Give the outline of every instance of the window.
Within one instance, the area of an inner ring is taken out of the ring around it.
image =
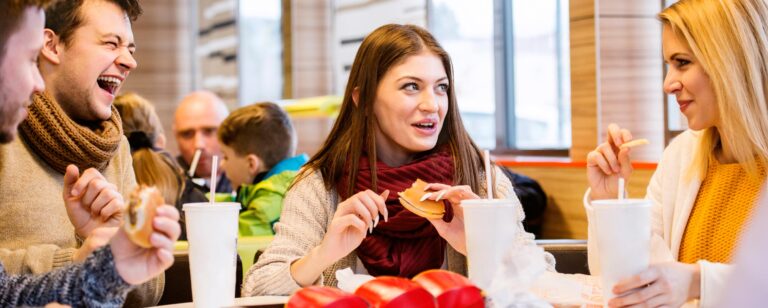
[[[239,100],[241,106],[256,102],[282,99],[283,89],[283,73],[282,63],[283,49],[281,29],[281,0],[248,0],[239,2],[238,15],[239,47],[238,53],[239,87]]]
[[[688,128],[687,120],[680,110],[676,100],[676,95],[666,95],[665,104],[665,119],[666,117],[665,141],[667,144],[676,136],[684,131]],[[677,0],[662,0],[665,8],[677,2]],[[664,77],[665,77],[669,67],[665,64],[664,67]]]
[[[432,0],[430,4],[430,28],[446,50],[451,54],[454,65],[456,93],[464,122],[473,138],[480,147],[501,150],[567,149],[570,145],[570,97],[568,15],[568,0],[502,0],[473,2],[458,0]]]

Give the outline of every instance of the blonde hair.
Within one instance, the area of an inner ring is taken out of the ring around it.
[[[141,131],[147,133],[152,142],[155,143],[157,139],[164,134],[164,130],[153,105],[145,98],[133,92],[128,92],[118,96],[114,99],[114,104],[121,116],[124,130],[126,136],[135,131]]]
[[[689,46],[695,58],[699,60],[704,70],[710,78],[716,98],[719,114],[719,128],[711,127],[702,131],[701,140],[688,173],[690,177],[702,178],[706,173],[710,161],[717,146],[722,142],[724,146],[731,150],[736,161],[752,176],[758,177],[758,164],[765,166],[768,158],[768,107],[766,103],[768,87],[768,14],[768,4],[763,0],[681,0],[661,12],[659,16],[664,25],[669,26],[676,35]]]
[[[163,133],[161,124],[153,106],[149,101],[134,93],[126,93],[115,98],[114,104],[121,116],[124,133],[131,143],[133,167],[137,183],[152,186],[156,186],[163,196],[166,204],[176,204],[184,188],[185,183],[182,169],[176,165],[169,155],[155,151],[153,147],[157,140]]]

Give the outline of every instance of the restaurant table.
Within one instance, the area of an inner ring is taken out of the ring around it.
[[[290,297],[286,296],[257,296],[255,297],[249,297],[235,298],[234,305],[230,307],[247,307],[274,308],[283,307]],[[180,303],[169,305],[157,306],[155,307],[170,308],[190,308],[194,307],[193,303]]]

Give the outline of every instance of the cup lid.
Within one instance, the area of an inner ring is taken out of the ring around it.
[[[591,206],[602,207],[614,207],[633,206],[631,207],[640,206],[651,206],[651,201],[647,199],[603,199],[599,200],[592,200],[590,203]]]
[[[517,204],[516,199],[469,199],[461,201],[461,206],[485,206],[489,207],[496,206],[513,206]]]
[[[186,203],[182,205],[182,210],[185,211],[191,210],[198,211],[226,211],[235,210],[239,211],[240,207],[240,203],[234,202],[217,202],[213,203],[207,202],[199,202],[195,203]]]

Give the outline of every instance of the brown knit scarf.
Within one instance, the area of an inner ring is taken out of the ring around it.
[[[58,172],[64,174],[67,166],[71,163],[79,167],[81,171],[92,167],[104,172],[110,160],[116,153],[123,134],[121,119],[115,107],[112,105],[112,115],[109,120],[98,122],[89,126],[78,124],[69,117],[51,95],[47,93],[35,94],[32,103],[28,108],[29,116],[20,126],[20,135],[27,145],[51,167]]]

